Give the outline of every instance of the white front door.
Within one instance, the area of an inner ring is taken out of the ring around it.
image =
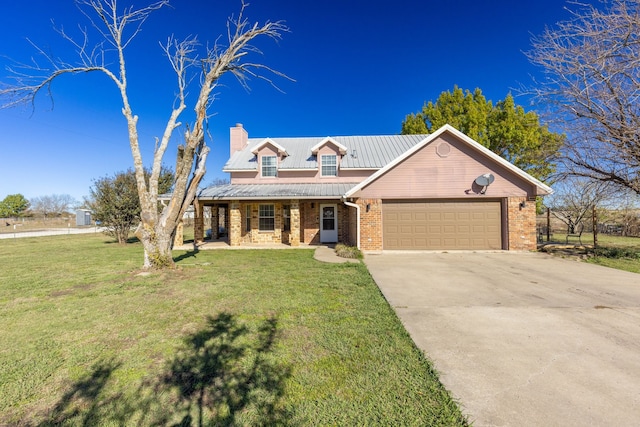
[[[334,243],[338,241],[338,233],[337,210],[337,205],[320,204],[320,243]]]

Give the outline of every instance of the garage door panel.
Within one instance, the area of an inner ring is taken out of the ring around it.
[[[383,202],[383,249],[502,249],[502,242],[501,205],[500,201],[484,201],[441,201],[433,202],[415,201]]]

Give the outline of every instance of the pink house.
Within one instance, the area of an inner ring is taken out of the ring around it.
[[[364,251],[399,250],[453,250],[457,249],[532,250],[536,248],[535,219],[535,196],[550,194],[552,189],[447,124],[430,135],[353,136],[304,138],[249,138],[246,130],[239,124],[230,130],[230,157],[223,170],[230,174],[230,184],[206,188],[200,192],[196,200],[195,240],[203,240],[205,225],[202,213],[205,206],[211,206],[211,224],[224,223],[228,243],[232,246],[266,243],[279,243],[292,245],[342,242],[357,246]],[[218,226],[213,226],[213,237],[217,238]]]

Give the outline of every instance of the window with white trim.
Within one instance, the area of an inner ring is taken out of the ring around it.
[[[259,207],[259,231],[275,231],[275,210],[273,204],[260,204]]]
[[[269,155],[270,156],[261,156],[261,167],[262,177],[277,177],[277,156],[273,156]]]
[[[321,176],[337,176],[337,155],[321,155]]]

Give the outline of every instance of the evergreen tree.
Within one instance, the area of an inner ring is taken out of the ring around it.
[[[564,135],[550,132],[546,126],[541,124],[538,116],[534,111],[526,112],[523,107],[516,105],[512,95],[508,94],[505,98],[494,105],[484,97],[481,90],[476,88],[473,93],[455,86],[452,92],[448,91],[441,93],[436,101],[425,103],[421,111],[407,116],[402,124],[402,134],[410,134],[431,133],[445,124],[449,124],[492,151],[539,179],[547,179],[555,170],[554,160],[564,141]]]

